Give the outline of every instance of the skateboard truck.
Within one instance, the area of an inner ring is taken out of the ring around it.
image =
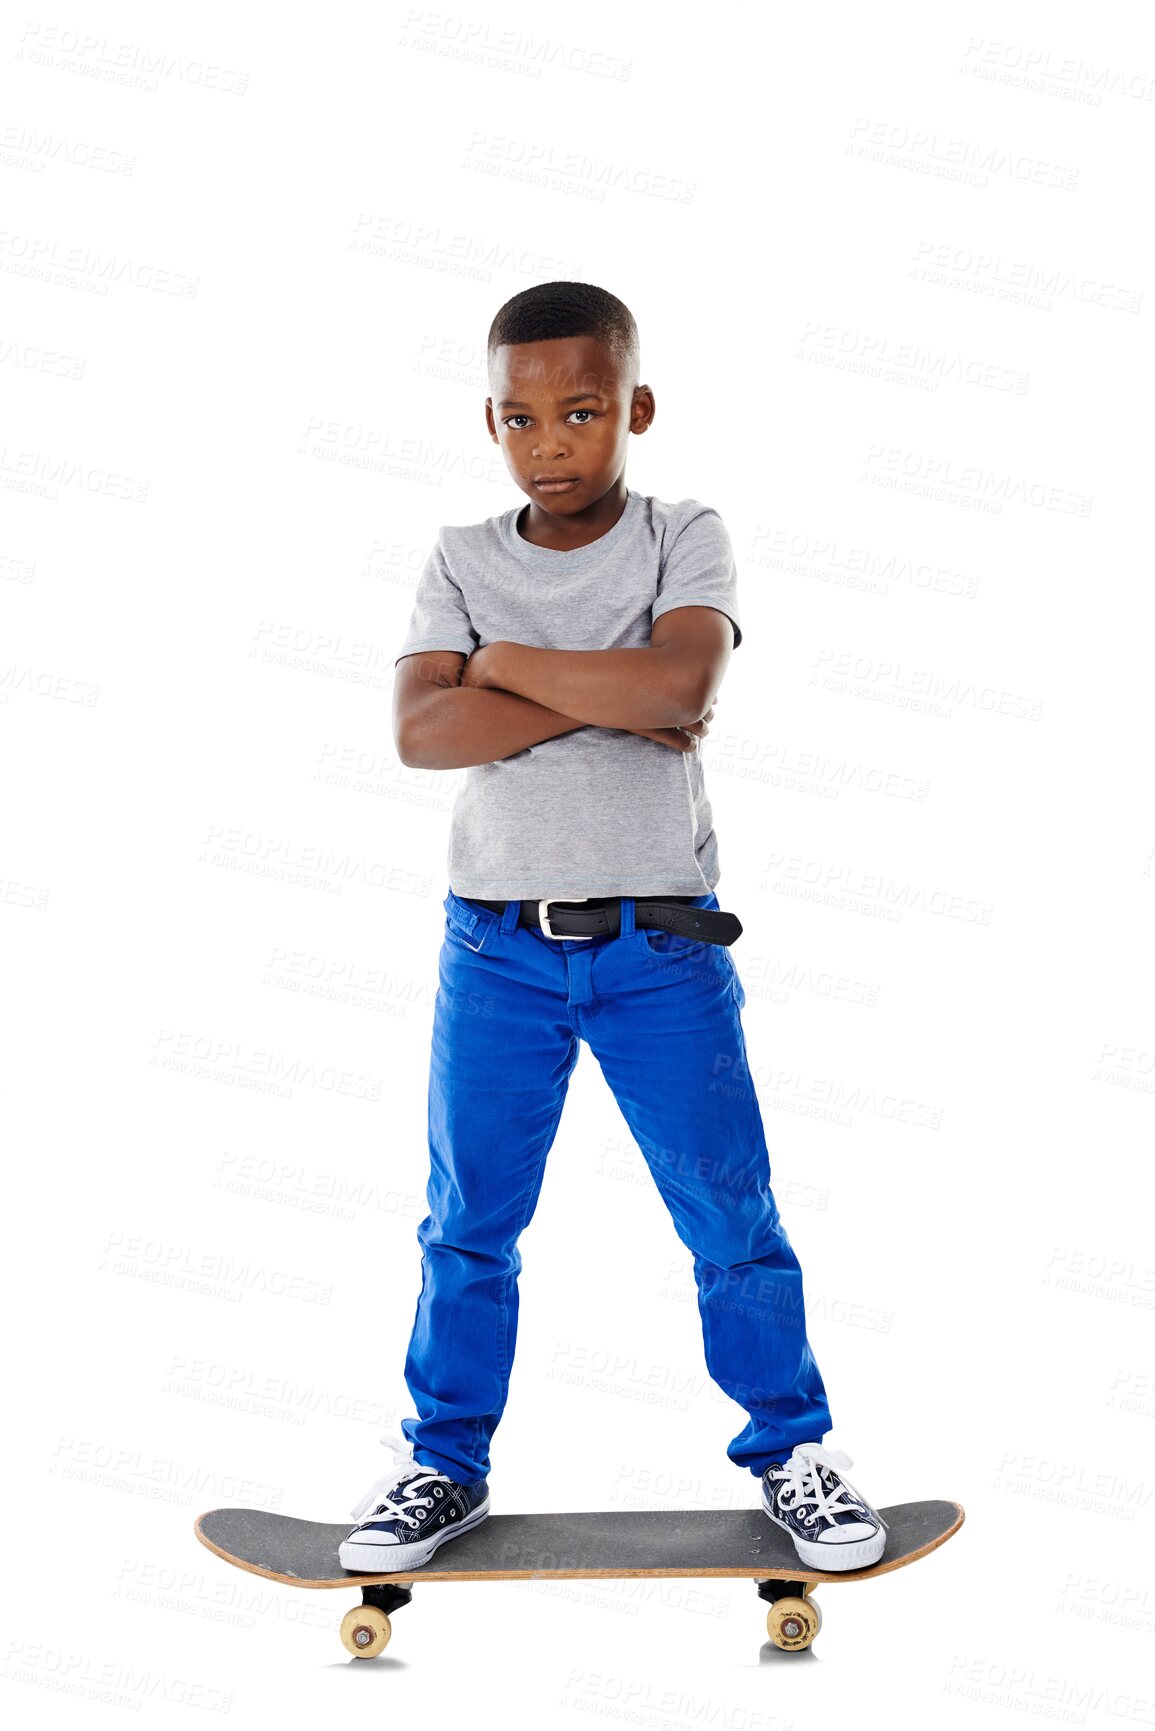
[[[410,1602],[412,1598],[412,1590],[405,1586],[384,1583],[376,1585],[369,1584],[362,1588],[363,1603],[375,1606],[387,1614]]]

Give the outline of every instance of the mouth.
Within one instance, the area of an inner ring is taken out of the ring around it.
[[[550,477],[535,478],[533,484],[536,489],[544,493],[561,493],[571,490],[579,484],[580,477]]]

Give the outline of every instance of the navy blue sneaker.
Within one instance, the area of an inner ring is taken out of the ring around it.
[[[857,1569],[875,1563],[881,1557],[886,1543],[885,1521],[838,1472],[854,1464],[844,1452],[827,1450],[817,1442],[798,1444],[788,1460],[770,1463],[761,1477],[761,1504],[768,1517],[790,1534],[801,1561],[824,1571]]]
[[[356,1572],[387,1573],[423,1566],[442,1543],[479,1524],[491,1512],[487,1479],[463,1485],[415,1461],[408,1441],[391,1434],[381,1440],[392,1449],[397,1465],[375,1483],[350,1513],[358,1523],[338,1548],[341,1567]]]

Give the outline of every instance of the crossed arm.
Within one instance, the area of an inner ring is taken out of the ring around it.
[[[733,631],[727,616],[708,605],[670,609],[655,621],[647,648],[594,651],[551,650],[505,641],[491,643],[466,658],[452,651],[433,651],[404,658],[398,665],[393,704],[394,735],[401,762],[413,767],[448,769],[495,761],[541,741],[589,724],[638,733],[683,750],[693,748],[693,735],[677,732],[702,721],[719,686],[732,649]]]

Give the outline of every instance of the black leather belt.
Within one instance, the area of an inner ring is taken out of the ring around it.
[[[518,924],[538,930],[550,938],[591,938],[602,935],[619,936],[621,921],[621,897],[592,897],[575,899],[553,898],[520,900]],[[730,946],[744,929],[736,915],[726,911],[691,906],[695,898],[687,896],[635,897],[635,928],[657,928],[695,941]],[[462,898],[499,913],[506,911],[507,901]]]

